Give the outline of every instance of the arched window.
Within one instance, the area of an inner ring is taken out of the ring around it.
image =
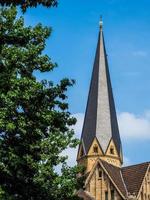
[[[94,145],[93,150],[94,153],[98,153],[98,146],[96,145]]]
[[[99,169],[98,174],[98,178],[101,179],[102,179],[103,172],[101,172],[103,171]]]
[[[110,154],[114,154],[114,148],[112,146],[110,149]]]

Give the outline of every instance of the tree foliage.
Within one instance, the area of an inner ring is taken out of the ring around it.
[[[41,82],[37,80],[34,72],[38,71],[42,73],[52,71],[56,66],[47,55],[43,54],[46,40],[51,35],[51,28],[43,27],[40,23],[34,27],[25,27],[23,17],[16,19],[17,12],[15,7],[9,8],[1,8],[0,13],[0,36],[1,40],[0,49],[0,195],[1,199],[12,200],[48,200],[52,199],[67,200],[79,199],[74,195],[74,191],[82,185],[82,180],[76,176],[80,170],[79,167],[69,168],[66,164],[66,157],[61,154],[68,146],[74,147],[79,143],[74,137],[74,131],[69,127],[76,123],[76,119],[72,117],[68,109],[67,97],[66,93],[68,88],[74,84],[74,81],[66,78],[60,81],[60,83],[55,85],[52,81],[42,80]],[[60,176],[54,168],[60,164],[62,165],[62,172]]]
[[[58,0],[0,0],[0,4],[3,6],[21,6],[22,11],[25,12],[28,7],[38,7],[36,6],[41,5],[47,7],[56,7],[58,4]]]

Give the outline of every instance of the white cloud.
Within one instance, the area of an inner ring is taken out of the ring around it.
[[[141,57],[145,57],[149,54],[147,52],[142,50],[137,50],[139,51],[134,51],[133,54],[133,56]]]
[[[124,112],[118,113],[118,120],[120,132],[122,138],[139,139],[150,139],[150,110],[148,110],[142,115],[137,115],[133,113],[128,112]],[[77,113],[72,115],[75,117],[76,117],[77,121],[76,125],[71,128],[74,128],[76,135],[76,137],[80,138],[81,135],[84,118],[84,114],[82,113]]]
[[[150,139],[150,111],[148,111],[143,114],[145,115],[139,116],[132,113],[127,112],[123,112],[118,114],[118,120],[120,131],[122,138],[127,138],[140,140],[138,139]]]
[[[120,132],[122,139],[134,139],[134,141],[137,140],[150,140],[150,112],[149,110],[144,113],[144,114],[140,116],[133,113],[125,112],[119,113],[118,116],[118,120]],[[74,128],[76,135],[76,137],[80,138],[82,130],[83,122],[84,118],[84,114],[82,113],[77,113],[72,115],[77,118],[77,122],[75,126],[71,128]],[[68,165],[70,166],[74,166],[76,163],[77,149],[79,148],[73,149],[68,148],[68,149],[63,152],[64,155],[68,155]],[[126,166],[132,164],[132,163],[128,157],[124,156],[124,166]]]

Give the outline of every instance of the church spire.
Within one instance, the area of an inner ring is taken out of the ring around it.
[[[84,155],[88,155],[89,150],[95,138],[97,140],[101,150],[102,150],[104,157],[107,150],[112,140],[120,159],[122,156],[122,150],[120,137],[117,120],[115,106],[114,101],[111,84],[110,76],[108,66],[107,57],[104,40],[103,31],[103,23],[101,19],[99,24],[100,28],[95,58],[92,75],[89,93],[84,122],[81,139],[82,143],[79,148],[80,148],[82,144],[82,150]]]

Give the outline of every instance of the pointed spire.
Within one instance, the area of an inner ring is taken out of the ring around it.
[[[121,142],[120,137],[117,120],[115,107],[111,84],[109,71],[108,66],[107,57],[105,47],[103,33],[103,29],[102,31],[103,26],[102,18],[101,17],[99,25],[100,25],[100,33],[99,31],[98,41],[95,58],[90,88],[87,105],[83,128],[82,132],[82,136],[81,136],[83,148],[85,150],[85,154],[87,154],[92,143],[95,137],[98,141],[103,152],[106,153],[106,151],[111,140],[112,138],[113,140],[119,155],[121,154]]]

